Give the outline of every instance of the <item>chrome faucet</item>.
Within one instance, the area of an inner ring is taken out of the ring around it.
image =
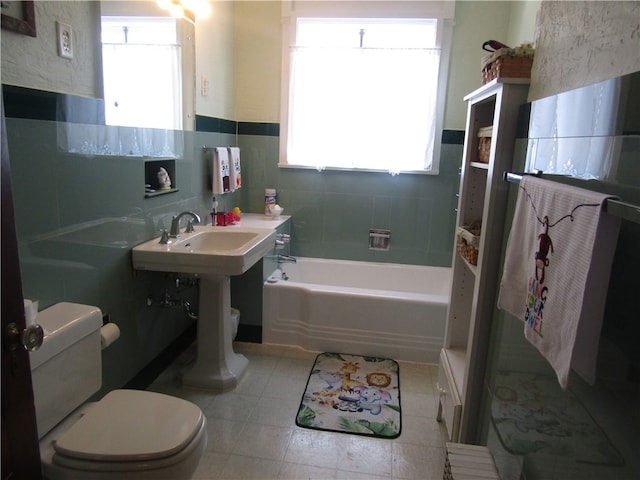
[[[172,238],[177,238],[180,233],[179,228],[180,230],[180,219],[184,216],[190,216],[192,220],[188,223],[191,226],[190,231],[193,232],[193,222],[199,224],[201,220],[199,216],[195,212],[186,211],[172,217],[171,228],[170,226],[169,236]]]
[[[295,257],[287,255],[277,255],[277,262],[278,264],[285,263],[297,263],[297,261]]]

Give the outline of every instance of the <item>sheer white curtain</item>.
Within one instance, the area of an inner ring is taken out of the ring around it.
[[[440,59],[440,48],[386,48],[292,47],[291,62],[288,163],[321,169],[327,167],[377,169],[391,172],[429,170],[433,156],[437,84]]]
[[[621,91],[621,80],[616,78],[532,102],[532,106],[527,165],[528,171],[541,170],[546,173],[568,175],[585,179],[607,179],[611,172],[615,146],[615,129]]]
[[[447,81],[455,3],[450,1],[419,2],[403,0],[367,2],[345,0],[341,2],[282,2],[282,77],[279,167],[291,167],[386,171],[395,174],[401,172],[437,174],[439,170],[440,138],[444,115],[444,99]]]
[[[115,126],[107,125],[79,124],[61,122],[57,123],[57,144],[61,150],[71,153],[92,156],[98,155],[111,156],[182,157],[184,153],[184,131],[177,130]]]

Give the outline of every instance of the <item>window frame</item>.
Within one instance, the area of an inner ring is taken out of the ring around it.
[[[327,166],[320,169],[366,172],[384,172],[393,174],[402,173],[438,175],[439,171],[441,144],[450,55],[452,39],[453,21],[455,10],[455,1],[427,2],[397,1],[368,1],[318,2],[282,2],[282,56],[279,155],[278,168],[319,169],[315,167],[288,163],[287,154],[289,127],[289,108],[291,57],[291,47],[295,44],[297,19],[311,17],[326,18],[432,18],[438,21],[436,45],[441,48],[436,105],[436,116],[433,155],[431,169],[405,170],[398,172],[375,169]]]

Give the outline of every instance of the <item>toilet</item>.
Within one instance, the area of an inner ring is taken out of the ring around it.
[[[45,478],[52,480],[65,479],[170,479],[175,480],[191,478],[207,444],[206,419],[199,407],[192,403],[175,397],[152,392],[122,389],[111,391],[98,402],[84,403],[101,388],[101,342],[102,312],[96,307],[64,302],[39,312],[36,320],[47,333],[41,347],[30,355],[37,425],[39,434],[41,459]]]

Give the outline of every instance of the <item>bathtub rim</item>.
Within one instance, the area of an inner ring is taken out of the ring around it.
[[[421,271],[426,270],[443,273],[447,275],[445,287],[439,289],[443,293],[421,292],[409,292],[402,290],[364,288],[353,286],[347,286],[329,285],[322,283],[276,278],[278,271],[286,273],[287,266],[295,269],[297,264],[286,263],[277,265],[275,269],[265,279],[264,286],[276,285],[282,282],[292,286],[303,286],[311,291],[334,292],[338,293],[352,291],[356,294],[364,294],[381,295],[392,298],[412,300],[416,300],[423,295],[431,297],[439,303],[443,301],[448,304],[452,279],[452,268],[448,267],[421,265],[351,260],[329,259],[317,257],[295,257],[301,264],[308,263],[315,264],[319,263],[332,264],[338,264],[342,266],[354,266],[374,269],[379,268],[391,268],[395,270],[408,269]]]

